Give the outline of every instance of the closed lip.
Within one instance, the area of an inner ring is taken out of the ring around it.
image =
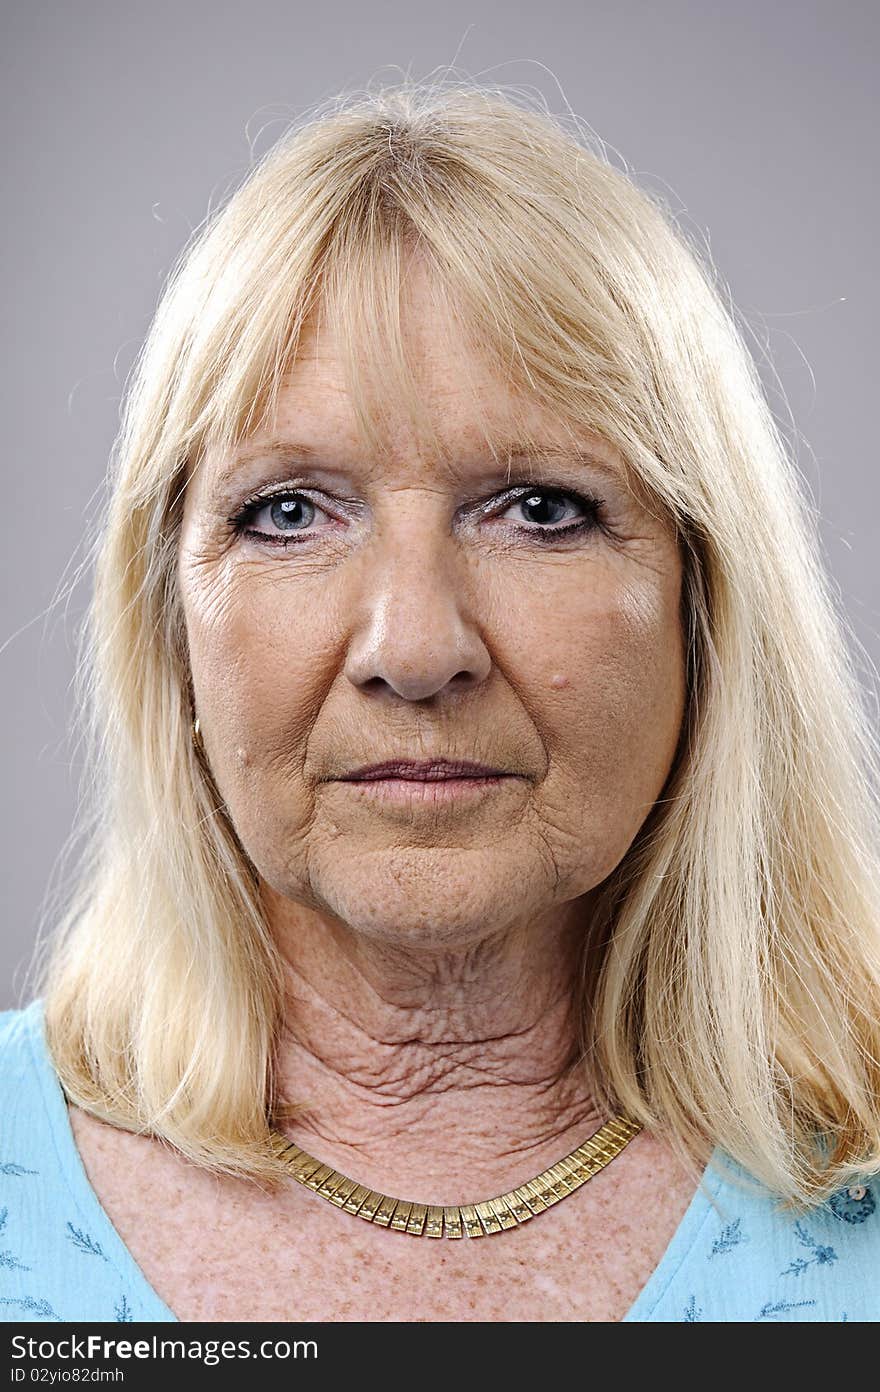
[[[371,781],[386,778],[400,778],[421,781],[437,781],[455,778],[470,778],[511,776],[496,768],[470,761],[436,759],[422,761],[392,760],[357,768],[340,777],[340,781]]]

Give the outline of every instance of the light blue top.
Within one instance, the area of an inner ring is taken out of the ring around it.
[[[66,1100],[46,1049],[41,998],[22,1009],[0,1012],[0,1321],[81,1322],[177,1321],[177,1316],[159,1299],[123,1242],[89,1182],[69,1123]],[[801,1219],[780,1210],[767,1190],[748,1192],[732,1182],[739,1169],[717,1149],[695,1194],[659,1264],[624,1319],[638,1322],[876,1321],[880,1315],[880,1180],[867,1181],[862,1192],[845,1189]]]

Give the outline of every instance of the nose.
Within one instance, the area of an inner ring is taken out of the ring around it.
[[[425,700],[449,688],[470,687],[487,678],[492,661],[471,609],[465,565],[456,542],[433,522],[411,523],[369,543],[354,576],[349,613],[355,616],[344,669],[351,683],[363,689],[386,689],[408,700]]]

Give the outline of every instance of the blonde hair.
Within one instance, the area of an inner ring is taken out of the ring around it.
[[[820,554],[817,526],[738,323],[712,268],[659,197],[639,188],[581,130],[499,88],[411,81],[339,97],[291,127],[196,234],[173,268],[130,381],[111,467],[109,501],[95,543],[94,593],[83,636],[78,688],[89,755],[80,872],[38,964],[49,1046],[63,1088],[76,1105],[119,1128],[150,1131],[202,1167],[270,1182],[288,1173],[271,1149],[269,1126],[282,1115],[274,1055],[282,1007],[281,964],[260,904],[257,877],[190,735],[191,689],[175,558],[185,484],[210,443],[226,449],[269,421],[305,321],[315,309],[339,326],[358,420],[368,445],[382,445],[381,393],[365,391],[362,375],[381,361],[383,392],[425,422],[400,336],[401,267],[408,251],[423,255],[463,334],[508,383],[552,407],[561,421],[598,433],[619,451],[633,484],[676,525],[683,558],[688,697],[679,750],[660,798],[602,892],[584,945],[582,1062],[608,1111],[622,1109],[698,1161],[718,1146],[784,1199],[807,1206],[880,1167],[880,761],[858,673]]]

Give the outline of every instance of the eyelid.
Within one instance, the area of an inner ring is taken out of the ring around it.
[[[569,487],[560,484],[529,481],[521,484],[514,484],[494,495],[484,503],[478,505],[480,512],[486,512],[498,508],[503,509],[523,500],[536,493],[542,493],[571,499],[589,509],[605,507],[605,499],[590,489]]]

